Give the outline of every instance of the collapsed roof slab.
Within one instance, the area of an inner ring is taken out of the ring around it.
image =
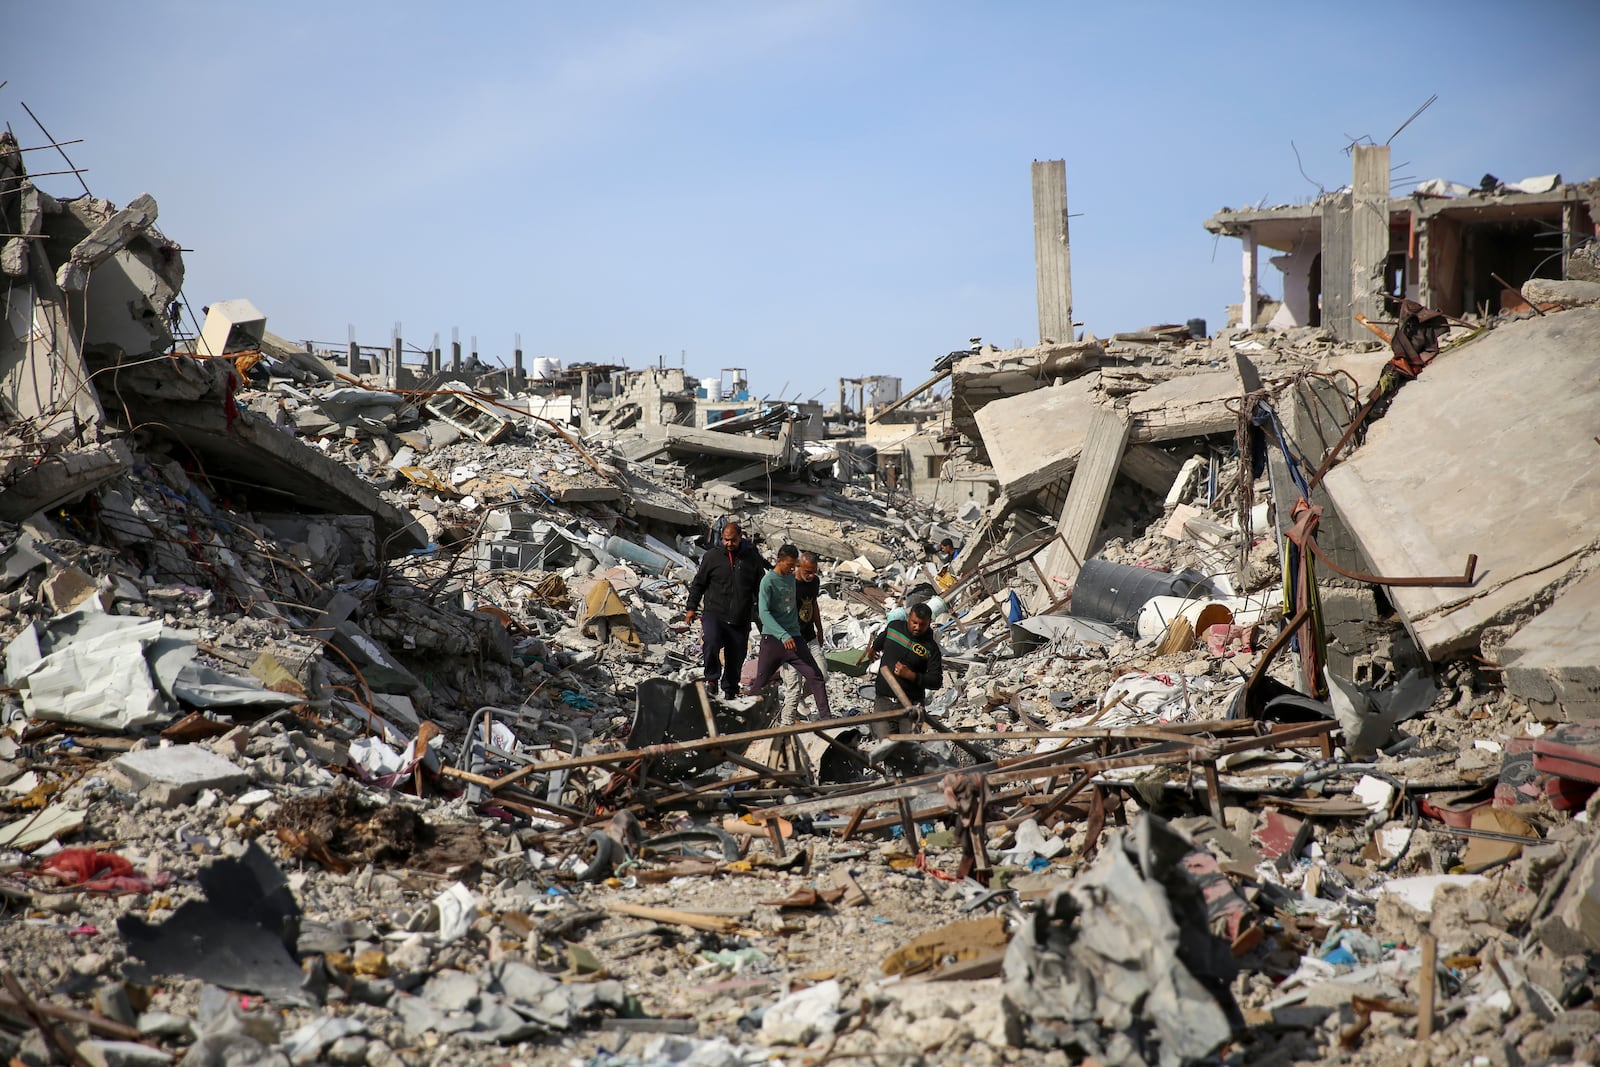
[[[1473,587],[1389,587],[1388,593],[1419,647],[1433,660],[1473,646],[1486,626],[1507,623],[1569,573],[1600,533],[1600,467],[1595,439],[1600,436],[1600,309],[1578,309],[1507,324],[1448,351],[1397,395],[1386,417],[1371,426],[1364,446],[1324,479],[1331,500],[1379,574],[1394,577],[1461,574],[1468,554],[1479,556]]]
[[[1014,499],[1026,497],[1060,481],[1076,468],[1089,426],[1101,402],[1098,395],[1099,373],[1092,373],[1064,384],[993,400],[977,412],[977,428],[1003,492]]]
[[[198,461],[209,483],[230,489],[257,510],[370,515],[376,524],[382,556],[391,557],[427,545],[427,535],[409,513],[388,503],[354,471],[284,431],[258,412],[239,408],[227,391],[231,363],[177,358],[137,361],[139,374],[100,373],[97,381],[113,417],[127,417],[135,428],[153,439],[174,441]]]
[[[1517,632],[1503,648],[1500,657],[1507,691],[1545,716],[1568,720],[1600,720],[1600,569],[1596,569],[1561,593],[1545,612]]]
[[[957,361],[951,369],[951,415],[953,428],[976,442],[980,435],[975,416],[984,406],[998,399],[1015,396],[1054,385],[1098,367],[1106,354],[1102,345],[1098,340],[1063,342],[1002,351],[987,349]]]
[[[702,523],[699,511],[691,500],[674,490],[656,483],[633,471],[625,471],[622,476],[627,483],[626,504],[624,509],[636,517],[679,526],[698,526]]]
[[[784,460],[786,449],[784,442],[740,433],[728,433],[677,425],[645,426],[642,438],[619,443],[616,450],[630,460],[639,461],[666,452],[693,457],[705,455],[750,459],[766,459],[776,466]]]
[[[98,445],[76,446],[52,453],[37,462],[29,461],[22,450],[0,463],[0,519],[13,522],[80,497],[132,469],[135,459],[122,441],[111,440]]]

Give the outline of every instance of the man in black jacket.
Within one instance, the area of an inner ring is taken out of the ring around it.
[[[761,580],[769,565],[751,543],[744,541],[739,523],[729,522],[722,528],[721,549],[710,550],[703,556],[689,588],[686,621],[692,625],[703,600],[705,609],[701,619],[704,657],[704,678],[708,688],[720,688],[725,698],[732,699],[739,694],[741,669],[748,650],[749,629]]]
[[[880,670],[875,679],[875,712],[901,708],[900,701],[882,672],[888,672],[894,676],[912,704],[924,704],[928,693],[942,687],[942,654],[933,634],[931,609],[923,602],[910,607],[905,619],[891,620],[871,645],[871,655],[881,656]]]

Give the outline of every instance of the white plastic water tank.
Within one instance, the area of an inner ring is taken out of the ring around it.
[[[561,370],[561,360],[545,357],[535,357],[532,361],[532,378],[539,380],[547,380],[554,379]]]

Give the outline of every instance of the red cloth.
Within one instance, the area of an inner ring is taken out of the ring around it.
[[[163,872],[154,879],[138,874],[128,860],[118,855],[85,848],[63,849],[43,861],[35,873],[52,875],[67,887],[100,892],[117,893],[145,892],[170,884],[170,874]]]
[[[113,877],[133,874],[132,863],[118,855],[85,848],[63,849],[48,858],[39,867],[39,871],[54,873],[67,885],[80,885],[102,876]]]

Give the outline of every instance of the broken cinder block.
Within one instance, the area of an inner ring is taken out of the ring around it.
[[[117,758],[111,765],[143,796],[164,807],[171,807],[188,801],[204,789],[228,790],[243,785],[248,781],[248,774],[232,762],[201,745],[185,744],[131,752]]]

